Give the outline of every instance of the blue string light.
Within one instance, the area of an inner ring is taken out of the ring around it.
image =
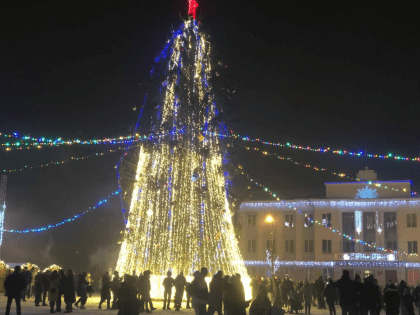
[[[119,179],[120,179],[120,167],[123,159],[127,154],[128,150],[132,147],[133,142],[132,142],[127,145],[127,146],[124,153],[120,158],[116,166],[117,183],[119,191],[123,190],[122,189]],[[141,118],[142,117],[146,101],[148,95],[146,94],[144,97],[142,107],[140,111],[138,116],[134,133],[136,133],[139,127]],[[123,216],[124,224],[127,224],[127,221],[125,213],[126,211],[123,202],[121,194],[120,196],[120,202]]]
[[[108,203],[108,199],[114,196],[119,195],[121,191],[117,190],[106,197],[105,199],[101,200],[92,207],[89,207],[87,210],[72,217],[65,219],[58,223],[54,224],[50,224],[46,226],[38,228],[27,229],[23,230],[5,229],[1,231],[6,232],[17,234],[39,233],[42,232],[49,230],[53,228],[61,226],[67,223],[72,222],[80,218],[86,214],[94,210],[107,203]]]

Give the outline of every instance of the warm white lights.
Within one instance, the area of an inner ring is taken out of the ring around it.
[[[210,44],[199,30],[195,22],[189,19],[173,37],[168,50],[167,76],[161,88],[159,105],[154,128],[159,129],[159,133],[167,135],[142,146],[140,151],[127,225],[116,269],[122,274],[150,270],[158,281],[170,269],[175,276],[182,270],[187,276],[203,267],[208,267],[211,275],[221,270],[226,274],[240,273],[243,277],[244,285],[247,281],[246,270],[240,254],[231,219],[232,214],[227,201],[226,179],[223,170],[223,155],[219,135],[219,125],[212,121],[217,116],[212,89],[209,80],[211,76],[210,57]],[[152,288],[152,293],[158,288]]]

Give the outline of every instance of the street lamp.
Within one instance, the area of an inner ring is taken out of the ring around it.
[[[274,248],[274,234],[275,230],[274,226],[275,220],[272,215],[271,216],[270,214],[265,217],[264,222],[270,227],[271,241],[269,248],[267,248],[267,253],[268,255],[267,260],[269,260],[271,265],[270,272],[271,270],[272,287],[274,295],[274,300],[275,300],[277,296],[275,280],[274,274],[275,272],[275,268],[274,263],[275,265]]]
[[[268,215],[266,216],[264,221],[269,224],[271,224],[275,222],[274,217],[273,219],[272,215]]]

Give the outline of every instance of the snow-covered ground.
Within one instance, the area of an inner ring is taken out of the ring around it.
[[[98,309],[99,299],[99,294],[95,294],[90,298],[89,298],[86,305],[86,309],[81,309],[74,307],[72,314],[86,314],[84,315],[93,314],[98,315],[102,314],[109,315],[115,315],[119,312],[116,310]],[[43,306],[35,307],[34,299],[30,299],[25,302],[21,302],[22,311],[22,315],[50,314],[50,310],[49,306]],[[171,313],[174,315],[194,315],[195,313],[193,309],[185,309],[185,302],[183,302],[183,308],[178,312],[174,311],[174,309],[170,310],[162,310],[163,302],[161,301],[154,301],[154,307],[158,308],[154,312],[153,310],[152,314],[161,315],[170,315]],[[0,313],[4,313],[6,306],[7,298],[1,293],[0,300]],[[311,309],[311,314],[317,315],[320,314],[329,314],[328,310],[319,310],[315,307]],[[11,315],[16,313],[16,307],[14,301],[11,308]],[[337,314],[341,314],[341,309],[337,304],[336,308],[337,310]],[[106,302],[102,306],[106,308]],[[381,314],[386,314],[382,310]]]

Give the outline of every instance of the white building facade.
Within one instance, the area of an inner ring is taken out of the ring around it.
[[[415,285],[419,282],[420,260],[418,255],[420,243],[420,224],[419,219],[420,199],[410,197],[411,181],[390,181],[384,182],[376,181],[376,174],[371,174],[371,169],[358,173],[358,178],[363,178],[364,182],[326,183],[326,199],[314,199],[279,201],[246,202],[242,204],[238,213],[238,222],[242,226],[239,244],[250,276],[266,276],[271,273],[271,268],[275,266],[275,274],[280,277],[288,275],[294,280],[314,280],[320,276],[340,279],[343,269],[349,270],[352,279],[356,273],[364,277],[373,274],[378,280],[380,285],[384,285],[388,280],[395,281],[405,280],[411,285]],[[267,257],[267,251],[277,259],[277,263]],[[388,252],[377,248],[384,248],[392,251]]]

